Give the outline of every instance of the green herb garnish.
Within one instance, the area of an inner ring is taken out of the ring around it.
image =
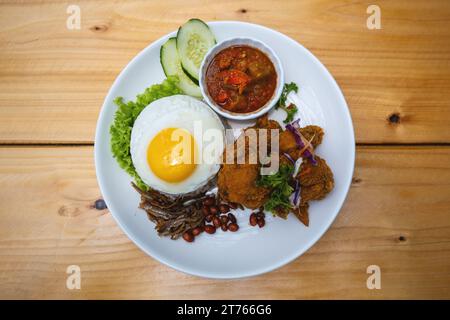
[[[294,120],[294,117],[298,110],[295,104],[290,104],[290,105],[284,108],[283,109],[287,112],[287,116],[285,120],[283,121],[285,124],[290,123]]]
[[[292,82],[290,83],[285,83],[283,89],[282,93],[278,102],[278,107],[280,107],[285,106],[287,97],[290,92],[294,92],[297,93],[298,91],[298,87],[296,83]]]
[[[257,183],[258,186],[269,187],[272,191],[270,197],[264,206],[265,210],[270,211],[273,213],[277,214],[277,210],[284,210],[292,208],[289,198],[294,190],[289,184],[292,178],[294,171],[294,166],[287,164],[282,164],[277,172],[271,175],[261,175]]]
[[[287,115],[286,119],[282,122],[287,123],[289,123],[293,121],[294,117],[298,110],[295,104],[291,104],[287,107],[286,104],[287,97],[290,92],[294,92],[297,93],[298,91],[298,87],[296,83],[292,82],[284,84],[283,90],[279,100],[276,106],[276,109],[281,108],[286,111]]]
[[[132,162],[130,151],[130,141],[132,128],[136,119],[142,110],[150,103],[158,99],[165,97],[182,93],[178,86],[178,77],[170,76],[160,84],[153,85],[145,90],[144,93],[137,95],[136,101],[129,101],[125,103],[122,97],[117,97],[114,101],[118,106],[118,110],[116,111],[114,121],[110,128],[111,140],[111,148],[113,155],[122,169],[134,178],[137,186],[143,190],[148,190],[148,186],[144,183],[138,175]]]

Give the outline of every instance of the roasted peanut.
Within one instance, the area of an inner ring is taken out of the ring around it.
[[[206,216],[210,214],[210,211],[208,206],[203,206],[202,209],[203,214]]]
[[[217,206],[215,205],[213,205],[209,207],[209,210],[211,214],[218,214],[219,212],[219,210]]]
[[[253,213],[250,215],[249,222],[251,226],[256,226],[258,222],[257,220],[258,220],[256,215],[257,214]]]
[[[229,222],[229,218],[228,217],[223,215],[223,216],[220,217],[222,224],[226,224],[225,225]]]
[[[237,221],[235,216],[231,213],[228,213],[228,217],[229,219],[232,223],[236,223],[236,221]]]
[[[210,225],[206,225],[204,228],[204,231],[209,234],[214,234],[216,232],[216,228],[214,226]]]
[[[213,197],[209,197],[203,200],[203,205],[208,206],[216,205],[215,204],[215,198]]]
[[[193,242],[195,238],[193,234],[192,234],[190,230],[186,231],[185,231],[182,236],[185,241],[189,242]]]
[[[217,228],[218,228],[222,225],[221,221],[218,217],[214,217],[212,221],[214,226]]]
[[[228,230],[230,230],[232,232],[236,232],[239,228],[239,226],[235,223],[230,223],[228,226]]]
[[[203,233],[203,227],[197,227],[193,229],[192,230],[192,235],[195,236],[199,235],[202,231]]]
[[[257,213],[256,214],[256,215],[258,219],[265,218],[265,213],[263,212],[259,212]]]
[[[257,223],[260,229],[261,228],[265,226],[265,220],[263,217],[261,220],[260,218],[257,222]]]
[[[219,209],[220,212],[223,213],[228,213],[230,211],[230,207],[228,205],[224,204],[220,204]]]

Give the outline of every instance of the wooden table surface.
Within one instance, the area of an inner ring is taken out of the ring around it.
[[[450,1],[441,1],[297,1],[218,1],[72,1],[81,7],[81,30],[66,29],[68,2],[36,0],[24,2],[0,0],[0,298],[260,298],[264,299],[281,298],[450,298]],[[107,210],[96,210],[93,203],[101,197],[96,180],[93,159],[94,133],[98,114],[104,98],[115,77],[136,54],[154,40],[171,31],[193,16],[206,20],[237,20],[254,22],[273,28],[299,41],[322,61],[334,76],[342,89],[352,114],[357,142],[355,173],[347,201],[333,225],[313,247],[293,262],[269,274],[242,280],[217,281],[197,278],[170,269],[144,254],[124,235]],[[368,4],[377,4],[381,9],[382,30],[369,30],[366,26]],[[72,264],[78,264],[82,271],[81,290],[68,290],[66,268]],[[368,265],[380,265],[382,289],[369,291],[366,286]]]

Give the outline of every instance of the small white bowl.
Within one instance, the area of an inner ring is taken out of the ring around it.
[[[216,112],[224,117],[236,120],[245,120],[257,118],[269,111],[278,101],[282,92],[284,84],[284,72],[279,58],[271,48],[261,41],[249,38],[233,38],[221,42],[217,44],[208,51],[203,60],[200,69],[199,85],[204,99],[209,106]],[[238,45],[246,45],[257,49],[266,54],[273,64],[277,75],[277,84],[271,99],[262,107],[252,112],[246,113],[238,113],[229,111],[223,108],[215,102],[210,96],[207,88],[205,76],[208,68],[213,58],[221,51],[229,47]]]

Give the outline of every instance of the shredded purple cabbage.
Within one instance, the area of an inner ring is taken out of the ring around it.
[[[294,166],[295,162],[294,160],[288,153],[284,153],[284,155]]]
[[[296,143],[299,148],[304,148],[304,144],[297,130],[294,126],[293,124],[287,124],[286,127],[286,129],[290,131],[290,132],[294,134],[294,136]]]
[[[307,148],[304,152],[304,154],[311,162],[315,167],[317,164],[317,162],[313,154],[311,154],[311,153]]]
[[[294,197],[293,202],[294,206],[297,206],[299,198],[300,190],[300,184],[298,179],[296,179],[295,182],[296,182],[295,184]]]
[[[297,146],[302,150],[305,146],[298,131],[297,132],[297,128],[299,128],[299,120],[301,119],[296,120],[290,124],[286,124],[286,129],[293,133]],[[317,162],[314,157],[308,149],[307,148],[304,152],[305,157],[309,159],[313,165],[317,165]]]
[[[300,123],[300,118],[299,118],[295,120],[290,124],[296,129],[299,129],[300,128],[299,121]]]

